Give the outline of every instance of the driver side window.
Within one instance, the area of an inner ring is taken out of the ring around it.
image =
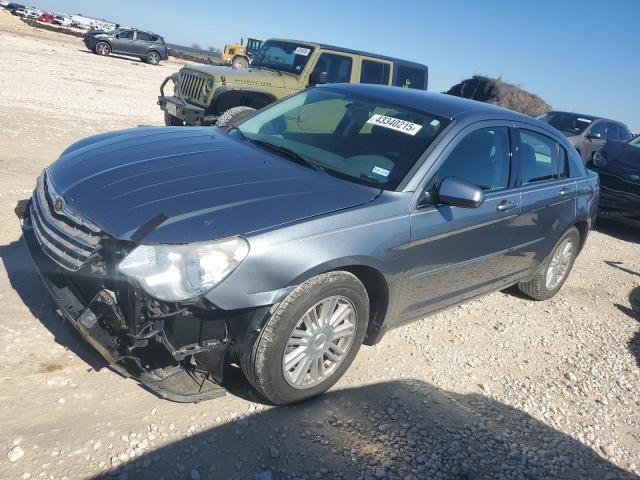
[[[510,168],[510,150],[509,129],[505,127],[490,127],[473,131],[460,141],[439,169],[437,176],[438,183],[447,177],[457,177],[481,188],[485,191],[495,191],[507,188],[509,184]]]

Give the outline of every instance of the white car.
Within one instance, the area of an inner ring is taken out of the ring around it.
[[[71,18],[63,16],[64,15],[54,15],[54,23],[61,26],[68,27],[72,26],[72,22]]]

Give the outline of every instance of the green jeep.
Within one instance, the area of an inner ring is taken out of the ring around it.
[[[428,68],[424,65],[374,54],[316,43],[277,39],[270,39],[265,42],[254,58],[250,68],[234,68],[226,66],[189,65],[165,79],[160,88],[158,103],[163,111],[166,125],[213,125],[224,126],[237,122],[254,111],[295,92],[317,84],[326,83],[365,83],[390,85],[427,90]],[[173,95],[165,94],[165,87],[170,80],[174,83]]]

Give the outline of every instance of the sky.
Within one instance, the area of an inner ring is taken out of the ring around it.
[[[107,2],[88,2],[84,0],[34,0],[40,9],[84,14],[154,31],[171,43],[219,47],[249,37],[264,39],[275,37],[309,40],[388,55],[426,64],[430,69],[429,91],[446,91],[454,84],[475,74],[498,77],[539,95],[555,109],[607,117],[625,122],[635,133],[640,133],[640,0],[480,0],[406,0],[395,2],[376,0],[321,0],[312,2],[297,0],[219,2],[200,0],[111,0]]]

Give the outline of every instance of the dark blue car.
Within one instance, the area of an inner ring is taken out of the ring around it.
[[[133,376],[161,396],[179,401],[196,401],[219,394],[224,364],[237,362],[252,385],[273,403],[289,403],[319,394],[335,383],[349,366],[362,344],[375,345],[389,329],[514,284],[534,300],[547,300],[560,290],[585,242],[596,215],[599,191],[597,175],[587,170],[573,147],[560,132],[542,122],[504,109],[454,97],[401,88],[333,84],[309,89],[272,105],[226,131],[215,127],[139,128],[94,136],[70,146],[39,178],[23,223],[23,235],[43,280],[65,316],[118,372]]]

